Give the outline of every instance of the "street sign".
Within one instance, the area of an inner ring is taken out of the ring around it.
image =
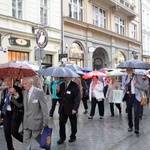
[[[63,58],[67,58],[68,56],[68,54],[59,54],[59,61]]]
[[[43,48],[37,48],[35,51],[35,55],[37,60],[39,60],[40,58],[40,60],[45,58],[45,54],[46,56],[45,51]]]

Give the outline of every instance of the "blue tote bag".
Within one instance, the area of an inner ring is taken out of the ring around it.
[[[50,150],[51,148],[51,142],[52,132],[52,128],[46,127],[44,127],[41,137],[40,146],[40,148],[45,148],[43,149]]]

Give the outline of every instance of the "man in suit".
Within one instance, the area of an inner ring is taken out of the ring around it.
[[[65,123],[67,122],[68,116],[71,124],[71,133],[70,137],[69,142],[73,142],[76,141],[77,125],[77,113],[81,98],[80,92],[80,88],[79,87],[76,83],[72,81],[70,77],[65,77],[63,78],[64,82],[61,84],[59,85],[61,86],[57,88],[58,94],[61,98],[59,109],[59,128],[60,126],[59,132],[60,138],[57,142],[58,144],[62,144],[66,139]]]
[[[133,73],[133,69],[131,68],[127,68],[127,74],[128,74],[125,81],[124,82],[125,91],[127,96],[126,99],[127,106],[128,118],[128,123],[129,129],[128,127],[128,132],[131,132],[133,129],[132,112],[132,108],[134,108],[134,125],[135,131],[134,131],[138,136],[139,132],[139,122],[140,106],[140,102],[142,98],[142,96],[140,90],[142,90],[146,91],[148,89],[148,85],[147,83],[143,81],[142,76],[138,75]]]
[[[33,79],[31,78],[24,78],[22,82],[25,90],[23,94],[24,101],[24,116],[23,127],[24,131],[23,138],[23,146],[24,150],[31,150],[31,140],[32,136],[39,144],[40,141],[42,128],[48,126],[49,111],[48,110],[48,102],[43,91],[42,90],[38,88],[33,86]]]
[[[23,99],[22,90],[20,87],[13,85],[13,81],[12,77],[8,76],[5,79],[6,88],[4,90],[2,94],[1,106],[4,129],[4,132],[7,145],[8,150],[14,150],[13,143],[11,135],[12,135],[18,140],[21,142],[23,142],[23,136],[18,131],[21,123],[23,119]]]

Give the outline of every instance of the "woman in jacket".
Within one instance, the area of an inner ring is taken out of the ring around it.
[[[57,89],[56,91],[57,87],[59,87],[62,82],[58,77],[54,77],[54,81],[51,83],[51,87],[52,101],[52,106],[50,111],[50,115],[49,113],[50,117],[53,117],[53,113],[54,113],[57,102],[61,103],[60,102],[60,97],[57,96]]]
[[[119,79],[118,81],[114,75],[112,78],[111,76],[111,80],[108,86],[108,89],[106,95],[106,99],[107,97],[110,105],[110,110],[112,118],[115,114],[114,113],[114,109],[113,94],[113,90],[116,90],[121,88],[120,85]],[[118,109],[120,114],[121,114],[121,107],[120,103],[115,103],[115,104]]]
[[[100,119],[102,119],[102,118],[104,115],[104,98],[103,89],[104,87],[102,82],[98,80],[98,77],[97,76],[93,76],[92,81],[90,85],[89,94],[89,99],[91,102],[91,108],[90,117],[89,115],[88,119],[93,119],[93,117],[95,113],[96,104],[98,104],[98,107]]]

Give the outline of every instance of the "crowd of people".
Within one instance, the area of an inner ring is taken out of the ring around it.
[[[99,117],[101,120],[105,115],[104,101],[107,100],[110,106],[110,116],[113,117],[115,116],[114,110],[114,106],[116,106],[120,115],[122,112],[121,104],[113,102],[114,90],[122,90],[123,98],[126,103],[126,111],[128,118],[128,132],[134,131],[137,136],[139,133],[139,119],[142,118],[143,108],[140,104],[141,98],[142,100],[141,90],[147,94],[147,98],[149,98],[150,80],[147,76],[136,75],[131,67],[126,70],[126,75],[119,77],[114,76],[105,78],[100,78],[95,75],[90,79],[86,80],[82,78],[82,74],[79,78],[63,77],[65,78],[51,77],[44,77],[42,78],[37,76],[33,77],[24,78],[21,80],[15,80],[11,78],[13,77],[6,76],[5,79],[0,79],[0,94],[1,100],[0,111],[1,109],[0,125],[3,125],[4,129],[4,133],[7,145],[8,150],[14,150],[12,136],[19,141],[23,143],[23,150],[30,150],[32,145],[31,139],[34,138],[38,143],[40,142],[41,134],[42,129],[50,124],[49,117],[54,118],[53,117],[57,102],[59,105],[58,111],[59,115],[59,139],[56,143],[61,144],[66,140],[66,130],[65,126],[69,117],[71,128],[71,132],[69,142],[73,142],[76,141],[77,125],[77,116],[80,103],[82,102],[85,110],[84,110],[83,114],[89,113],[88,119],[92,120],[95,114],[96,104],[98,105]],[[51,96],[52,101],[52,105],[49,111],[48,100],[45,95]],[[21,125],[24,131],[18,132]],[[90,101],[91,106],[89,111],[88,101]],[[132,111],[134,111],[134,118],[132,115]]]

